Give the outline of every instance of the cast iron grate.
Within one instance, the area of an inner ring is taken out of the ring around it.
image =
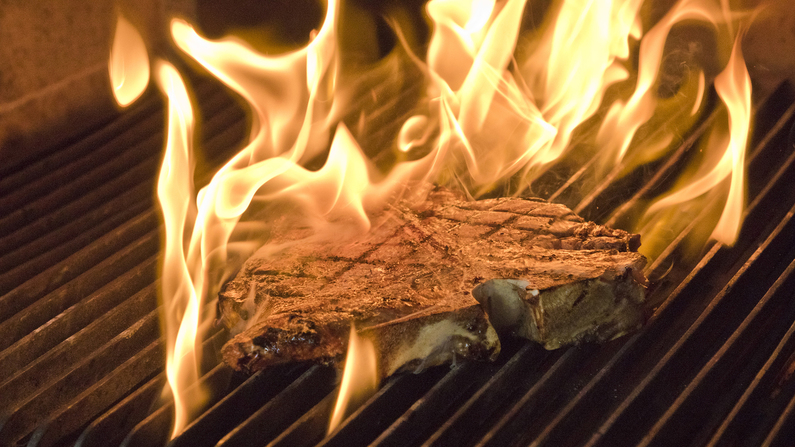
[[[648,294],[654,313],[643,331],[600,346],[585,346],[550,352],[528,343],[510,342],[496,364],[468,363],[394,377],[329,436],[325,436],[338,378],[335,371],[322,366],[290,365],[242,378],[222,364],[217,354],[227,334],[219,330],[206,338],[202,381],[211,385],[208,408],[171,445],[345,445],[480,445],[790,445],[795,439],[795,223],[795,159],[792,131],[795,93],[785,84],[761,105],[747,162],[749,177],[746,224],[734,248],[712,243],[696,258],[684,262],[684,237],[695,225],[685,226],[646,273],[654,280]],[[0,395],[3,401],[0,443],[11,445],[149,446],[166,444],[171,426],[171,404],[160,396],[165,381],[156,292],[158,221],[152,198],[162,143],[163,111],[158,99],[151,96],[117,119],[81,140],[55,148],[49,157],[21,166],[0,166]],[[584,217],[621,226],[634,206],[670,186],[671,176],[693,152],[707,125],[701,125],[667,158],[625,177],[616,171],[593,183],[594,161],[539,180],[533,189],[577,209]],[[243,138],[246,122],[241,108],[210,81],[196,81],[196,95],[204,115],[202,133],[210,165],[219,163]],[[692,221],[708,218],[709,206]]]

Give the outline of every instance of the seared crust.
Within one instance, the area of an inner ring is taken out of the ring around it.
[[[401,369],[423,368],[461,358],[488,360],[497,357],[499,341],[483,310],[491,313],[489,302],[481,305],[471,295],[475,287],[493,278],[512,278],[528,280],[533,290],[550,290],[564,286],[596,281],[624,284],[634,298],[621,305],[638,311],[643,296],[640,273],[645,260],[641,254],[632,252],[639,244],[639,236],[585,222],[564,206],[533,199],[505,198],[467,202],[446,189],[436,188],[422,204],[390,210],[379,217],[373,229],[363,237],[339,241],[299,239],[302,229],[290,229],[249,259],[242,269],[220,294],[219,305],[222,318],[229,327],[244,329],[223,347],[224,359],[234,368],[252,371],[277,363],[300,361],[330,362],[339,358],[345,351],[351,322],[377,346],[381,375],[388,375]],[[555,342],[574,343],[589,338],[581,336],[567,340],[554,330]],[[639,325],[639,317],[632,317],[618,333]],[[617,332],[608,329],[607,334],[590,338],[600,340],[616,336]],[[499,323],[499,329],[529,336]],[[554,328],[556,321],[541,323]],[[604,323],[593,334],[602,334]],[[561,319],[550,313],[541,316]]]

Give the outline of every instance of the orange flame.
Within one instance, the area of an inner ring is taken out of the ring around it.
[[[119,15],[109,60],[109,74],[115,100],[120,106],[125,107],[132,103],[143,94],[149,82],[150,72],[149,61],[146,46],[140,34],[127,19]]]
[[[229,240],[252,205],[287,200],[314,230],[342,236],[360,234],[370,229],[369,212],[400,196],[410,181],[457,181],[477,196],[516,176],[525,182],[515,188],[518,193],[539,172],[566,153],[577,130],[601,109],[605,117],[593,139],[618,163],[627,154],[639,128],[664,107],[654,91],[665,41],[673,25],[692,18],[716,24],[728,15],[710,0],[682,0],[643,37],[639,13],[642,0],[559,0],[551,6],[543,27],[528,34],[521,29],[525,0],[431,0],[426,9],[434,27],[424,62],[416,60],[426,75],[426,93],[413,116],[403,122],[394,145],[402,161],[385,173],[376,170],[342,120],[348,106],[338,91],[341,69],[337,35],[339,4],[331,0],[323,24],[304,48],[275,56],[262,55],[238,39],[206,40],[183,20],[172,20],[171,33],[177,46],[246,100],[252,112],[252,126],[247,145],[216,173],[208,185],[196,192],[192,183],[193,116],[187,91],[175,68],[165,63],[157,64],[157,83],[168,99],[168,138],[157,190],[166,226],[162,285],[169,347],[167,373],[176,404],[174,436],[180,433],[203,396],[185,396],[184,389],[198,380],[198,343],[206,316],[201,311],[222,285],[224,265],[232,271]],[[736,238],[743,203],[743,153],[750,120],[750,82],[736,43],[727,68],[715,81],[716,90],[729,109],[731,132],[729,147],[711,174],[652,206],[651,212],[699,195],[731,176],[730,199],[712,236],[726,242]],[[609,88],[632,78],[628,62],[631,40],[640,40],[640,65],[633,93],[626,100],[607,103]],[[375,381],[346,378],[360,354],[374,362],[375,355],[354,347],[362,343],[353,329],[343,385],[364,382],[374,390]],[[684,114],[695,115],[705,90],[703,73],[693,80]],[[313,171],[305,168],[307,161],[328,154],[323,168]],[[341,421],[345,399],[342,392],[329,430]],[[660,151],[661,140],[632,151]],[[247,249],[253,251],[265,241],[251,235]]]
[[[723,155],[715,166],[703,176],[653,204],[648,211],[649,215],[666,208],[676,206],[684,202],[692,200],[712,190],[726,179],[731,178],[728,198],[718,223],[712,233],[711,237],[729,246],[736,241],[739,232],[744,204],[744,155],[750,127],[751,113],[751,81],[742,54],[740,43],[742,34],[737,37],[727,66],[715,80],[715,89],[727,108],[730,128],[729,141],[723,148]],[[713,146],[707,151],[719,151],[720,147]]]
[[[307,46],[297,51],[273,57],[261,55],[243,42],[233,38],[212,42],[200,37],[191,26],[182,20],[173,20],[171,26],[172,35],[177,46],[201,64],[221,81],[243,97],[254,111],[250,144],[228,164],[228,170],[278,156],[294,162],[308,159],[326,149],[331,122],[327,119],[330,109],[329,92],[333,90],[336,75],[337,55],[334,30],[337,18],[338,3],[330,2],[323,26]],[[251,193],[268,180],[264,179],[247,190]]]
[[[243,214],[255,200],[289,199],[320,229],[332,226],[342,235],[366,232],[370,224],[365,209],[371,204],[377,206],[409,180],[423,161],[408,163],[383,178],[369,164],[353,137],[343,124],[337,126],[326,163],[322,169],[311,172],[299,164],[326,149],[331,122],[336,61],[335,26],[337,3],[330,3],[323,26],[308,46],[298,51],[277,57],[261,56],[241,42],[230,39],[214,42],[203,39],[185,21],[172,21],[172,33],[176,44],[248,100],[254,115],[249,144],[218,171],[207,186],[195,194],[186,167],[190,165],[192,122],[189,102],[181,82],[176,81],[171,70],[162,69],[161,83],[169,99],[169,137],[158,189],[166,220],[166,240],[163,293],[170,315],[166,318],[168,334],[173,333],[174,351],[168,358],[168,379],[177,405],[173,437],[181,432],[190,417],[181,402],[200,399],[183,395],[186,387],[196,380],[198,368],[196,346],[203,302],[216,295],[223,279],[213,270],[228,265],[228,242]],[[264,241],[251,239],[248,250],[256,249]]]
[[[440,129],[436,148],[444,154],[452,149],[453,154],[444,157],[445,167],[454,177],[467,179],[468,185],[482,192],[520,171],[528,172],[535,166],[542,166],[557,160],[568,146],[575,129],[596,112],[608,87],[629,76],[621,62],[629,56],[628,38],[641,36],[638,15],[641,0],[630,0],[611,2],[577,1],[558,2],[543,33],[516,49],[525,1],[508,0],[499,4],[492,2],[458,2],[435,0],[428,3],[427,10],[435,26],[427,58],[430,79],[429,106],[439,108],[437,117],[416,116],[405,123],[399,144],[404,151],[410,149],[415,141],[423,142],[428,132],[420,129],[437,121]],[[514,59],[515,50],[525,55],[522,64]]]
[[[745,152],[750,129],[752,108],[751,97],[751,80],[744,61],[740,44],[743,33],[740,33],[735,42],[729,62],[726,68],[715,80],[715,87],[718,94],[726,106],[729,114],[730,130],[730,140],[726,152],[731,156],[731,170],[729,174],[731,178],[730,190],[725,207],[711,237],[725,244],[733,244],[738,238],[744,206],[745,196],[744,176]]]
[[[627,102],[617,101],[612,105],[598,133],[596,142],[607,151],[615,154],[616,161],[620,161],[626,154],[637,130],[653,116],[658,99],[652,91],[663,59],[663,51],[668,34],[674,25],[685,20],[701,20],[715,25],[723,12],[713,2],[705,0],[681,0],[645,35],[641,42],[639,56],[639,71],[635,90]],[[698,94],[695,99],[692,110],[696,111],[703,95]]]
[[[170,106],[169,123],[175,122],[177,138],[169,137],[158,189],[166,221],[166,244],[163,277],[163,293],[169,314],[166,319],[168,333],[177,332],[172,353],[167,358],[168,381],[175,398],[175,421],[172,437],[178,435],[189,421],[184,395],[186,388],[197,380],[198,362],[196,347],[202,301],[217,292],[217,285],[210,284],[209,267],[213,262],[222,265],[226,258],[226,245],[241,215],[248,207],[257,189],[270,180],[292,171],[309,143],[312,130],[314,97],[318,94],[321,75],[334,56],[333,40],[329,36],[337,6],[330,5],[325,24],[313,42],[306,49],[278,58],[264,58],[236,41],[210,42],[203,39],[186,23],[178,20],[172,21],[172,34],[177,45],[202,63],[224,82],[248,100],[255,112],[251,143],[220,170],[208,185],[196,195],[196,211],[191,213],[186,212],[193,197],[192,183],[184,178],[171,178],[170,173],[179,169],[187,177],[184,167],[189,166],[192,120],[183,119],[189,116],[189,101],[186,107]],[[187,253],[183,249],[185,227],[191,228]],[[307,95],[307,84],[295,81],[305,76],[310,85]],[[179,90],[179,99],[187,101],[187,94]],[[181,318],[175,312],[182,308],[186,309]],[[261,78],[269,76],[271,82],[263,82]],[[299,116],[305,109],[305,118]]]
[[[507,69],[513,58],[514,47],[519,32],[524,0],[510,0],[500,5],[501,9],[493,2],[460,2],[433,0],[427,6],[427,11],[435,25],[428,52],[427,64],[430,74],[429,105],[438,109],[438,114],[432,118],[439,123],[440,131],[437,148],[453,173],[462,173],[458,166],[463,158],[465,169],[464,174],[472,179],[475,187],[483,186],[487,187],[521,169],[545,143],[555,136],[555,129],[546,122],[537,107],[523,95],[515,78]],[[420,121],[415,118],[406,125],[414,125]],[[444,157],[450,149],[455,153]]]
[[[168,347],[166,367],[167,377],[174,393],[175,405],[175,427],[182,427],[187,423],[189,407],[186,396],[176,391],[184,389],[198,380],[198,360],[196,347],[201,293],[191,279],[191,271],[186,263],[185,242],[185,224],[193,210],[192,197],[193,192],[192,169],[188,168],[192,163],[194,117],[185,85],[174,67],[166,63],[158,63],[156,82],[168,99],[168,131],[164,158],[158,182],[157,193],[163,213],[166,234],[163,261],[162,293],[168,310],[166,314],[167,328],[180,328],[176,331],[167,330]]]
[[[542,98],[544,115],[558,130],[558,134],[546,152],[545,163],[558,158],[566,148],[576,127],[595,113],[608,87],[628,77],[628,73],[621,62],[629,56],[629,37],[639,39],[641,34],[638,12],[642,2],[637,0],[601,2],[587,0],[583,1],[564,1],[559,6],[558,16],[553,26],[548,29],[539,47],[527,61],[524,68],[536,98]],[[549,64],[544,64],[543,59],[549,57]]]
[[[376,359],[376,353],[372,342],[358,335],[354,326],[352,324],[350,333],[348,347],[343,375],[338,396],[327,432],[332,433],[344,419],[345,416],[360,405],[376,391],[378,383]]]

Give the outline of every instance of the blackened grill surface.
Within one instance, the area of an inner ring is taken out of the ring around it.
[[[434,368],[422,374],[401,374],[386,381],[378,392],[329,436],[325,435],[335,395],[337,373],[323,366],[287,365],[243,378],[218,362],[217,353],[228,335],[215,331],[206,339],[202,381],[213,386],[209,405],[172,445],[481,445],[792,445],[795,436],[795,202],[792,89],[785,85],[760,107],[747,162],[749,182],[745,226],[734,248],[712,243],[695,259],[683,256],[683,237],[695,227],[687,226],[645,271],[653,280],[649,294],[654,316],[641,332],[603,345],[548,351],[524,342],[509,343],[496,363]],[[165,445],[171,425],[171,406],[158,399],[163,386],[163,345],[157,329],[156,268],[158,232],[152,197],[162,141],[162,105],[151,96],[114,122],[76,143],[54,149],[50,157],[25,166],[1,167],[0,193],[0,395],[4,401],[0,430],[0,444],[108,446],[113,445]],[[669,187],[672,174],[686,161],[705,129],[698,126],[671,156],[629,176],[609,175],[593,184],[589,162],[564,177],[544,176],[534,188],[592,219],[618,227],[627,222],[631,208]],[[239,142],[245,128],[243,112],[217,86],[197,81],[197,97],[204,115],[204,144],[218,163]],[[694,219],[706,218],[708,209]]]

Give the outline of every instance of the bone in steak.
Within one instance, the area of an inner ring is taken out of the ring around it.
[[[223,322],[239,331],[222,349],[226,362],[238,370],[255,371],[273,364],[300,361],[331,362],[340,359],[345,351],[351,322],[355,322],[360,334],[372,340],[378,353],[379,372],[383,377],[403,369],[419,369],[460,359],[494,360],[500,349],[497,331],[528,337],[551,348],[588,340],[605,341],[621,335],[642,325],[643,280],[641,271],[646,259],[635,251],[639,245],[639,236],[584,221],[565,206],[534,199],[508,198],[467,201],[444,188],[435,188],[421,204],[387,211],[367,235],[351,240],[283,243],[277,252],[271,244],[248,259],[236,277],[226,284],[218,299]],[[296,239],[288,231],[282,240]]]

